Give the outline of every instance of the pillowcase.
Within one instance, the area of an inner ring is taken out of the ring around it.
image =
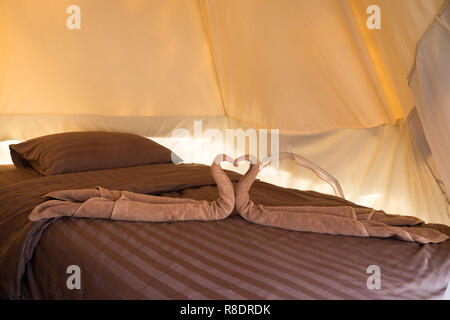
[[[92,132],[72,132],[49,135],[29,140],[23,143],[10,145],[10,151],[13,162],[17,167],[31,167],[43,175],[51,175],[74,172],[115,168],[172,162],[172,151],[149,139],[134,134],[109,132]],[[173,161],[177,163],[183,161],[174,153]]]

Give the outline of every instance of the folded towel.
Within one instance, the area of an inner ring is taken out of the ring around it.
[[[409,216],[393,215],[367,208],[356,208],[349,206],[323,207],[301,206],[270,206],[256,205],[250,200],[249,191],[260,169],[260,162],[252,162],[247,172],[240,180],[235,187],[236,209],[243,218],[252,223],[291,230],[329,234],[365,237],[391,237],[407,241],[415,241],[421,243],[438,243],[448,240],[448,236],[434,229],[423,227],[412,227],[424,223],[420,219]],[[248,156],[243,158],[249,160]]]
[[[216,200],[211,202],[181,198],[175,198],[155,196],[123,191],[110,190],[100,187],[96,189],[65,190],[48,193],[45,197],[51,199],[35,207],[29,216],[31,221],[65,216],[99,218],[115,220],[161,222],[172,221],[203,220],[218,220],[227,218],[232,211],[235,203],[233,186],[230,180],[220,166],[220,161],[228,161],[232,163],[232,159],[224,155],[218,155],[211,166],[211,173],[218,187],[219,196]]]

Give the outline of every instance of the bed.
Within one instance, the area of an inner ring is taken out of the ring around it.
[[[33,170],[19,169],[12,165],[0,165],[0,187],[8,186],[8,185],[23,181],[37,177],[41,176],[39,173]]]
[[[217,197],[217,188],[207,165],[158,163],[152,164],[47,175],[9,166],[0,166],[0,294],[3,299],[443,299],[450,281],[450,241],[434,244],[422,244],[391,239],[351,237],[292,231],[249,223],[235,213],[222,221],[153,223],[65,217],[35,222],[28,220],[29,211],[44,201],[43,195],[58,190],[102,187],[170,197],[211,200]],[[282,206],[293,205],[329,206],[344,205],[359,206],[339,197],[315,192],[283,188],[256,180],[250,191],[250,197],[257,204]],[[68,267],[76,265],[81,271],[81,289],[68,289]],[[381,276],[380,289],[368,287],[373,266],[379,268]],[[450,228],[442,225],[426,225],[449,235]],[[236,172],[226,172],[231,181],[236,184],[240,177]]]

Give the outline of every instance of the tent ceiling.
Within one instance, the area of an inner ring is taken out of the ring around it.
[[[212,116],[225,115],[259,127],[279,128],[285,132],[308,133],[338,128],[360,128],[392,123],[406,116],[413,104],[406,82],[406,76],[413,59],[416,43],[442,4],[444,0],[418,0],[378,1],[382,14],[382,30],[365,30],[366,7],[372,2],[364,0],[323,0],[319,1],[297,0],[194,0],[134,1],[80,0],[82,30],[67,30],[66,25],[66,9],[74,1],[35,0],[0,0],[0,114],[82,114],[142,116]]]
[[[88,114],[162,116],[223,115],[223,109],[206,36],[198,6],[195,1],[92,1],[86,0],[77,2],[81,9],[81,30],[67,30],[66,25],[66,9],[73,1],[56,1],[49,0],[23,1],[0,0],[0,44],[3,54],[0,59],[0,113],[33,114]]]

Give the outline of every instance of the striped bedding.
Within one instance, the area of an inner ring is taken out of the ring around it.
[[[297,232],[250,224],[235,214],[223,221],[202,222],[150,223],[63,218],[33,223],[27,218],[32,208],[43,201],[42,196],[48,192],[62,189],[93,188],[99,185],[107,188],[176,197],[212,200],[218,196],[208,166],[160,164],[128,168],[91,171],[36,178],[0,187],[0,293],[3,298],[16,299],[438,299],[443,298],[450,278],[450,242],[423,245],[391,239],[363,238]],[[315,205],[319,206],[355,205],[339,198],[310,191],[287,189],[256,181],[251,190],[252,201],[266,205]],[[68,290],[66,283],[68,276],[66,270],[69,265],[78,265],[81,271],[81,289]],[[377,265],[381,272],[381,289],[369,289],[367,267]],[[432,226],[447,233],[449,229],[444,226]],[[229,173],[231,179],[236,182],[240,175]]]
[[[18,168],[13,165],[0,165],[0,187],[6,186],[23,181],[37,177],[41,176],[36,170],[30,169]]]

